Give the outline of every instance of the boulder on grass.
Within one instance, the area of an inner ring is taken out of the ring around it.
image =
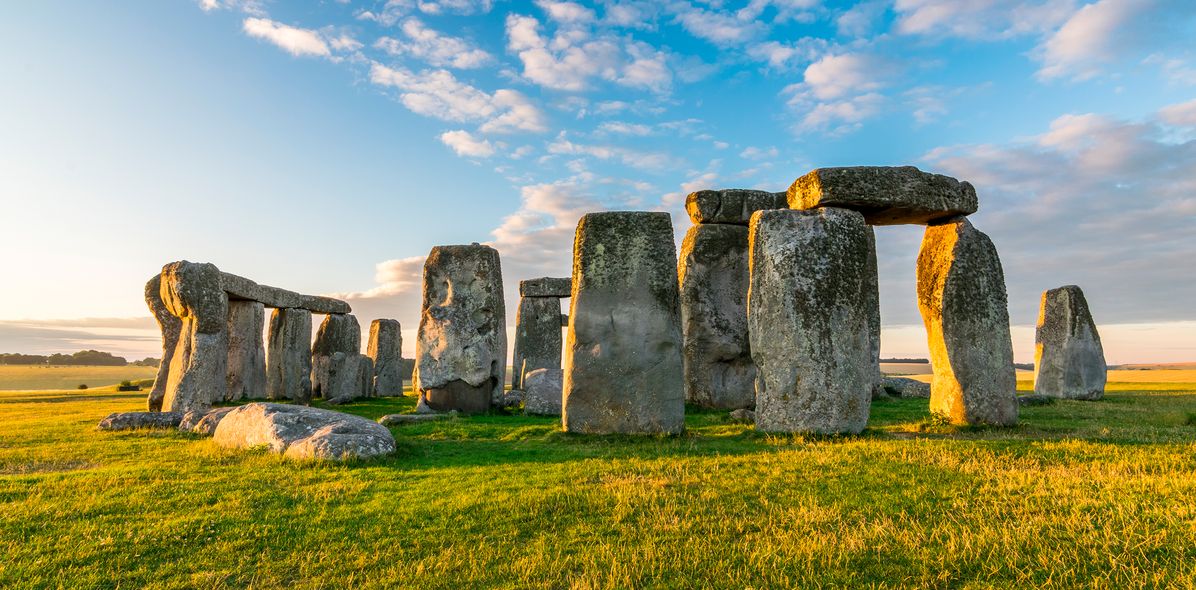
[[[183,432],[188,432],[205,436],[211,436],[222,419],[236,407],[225,407],[223,408],[216,408],[206,411],[191,411],[184,414],[178,425],[178,429]]]
[[[214,441],[221,446],[236,448],[265,447],[288,458],[338,460],[373,457],[388,454],[395,450],[394,438],[386,427],[365,418],[333,411],[301,406],[267,403],[254,403],[236,408],[224,416],[214,432]]]
[[[118,431],[142,429],[166,429],[176,427],[184,415],[177,412],[123,412],[110,414],[100,421],[96,430],[107,431]]]

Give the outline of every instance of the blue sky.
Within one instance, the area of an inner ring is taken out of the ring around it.
[[[163,263],[178,259],[207,261],[267,284],[349,298],[361,318],[396,317],[413,343],[421,259],[434,244],[487,242],[501,250],[512,323],[517,281],[532,276],[567,276],[573,228],[582,212],[609,208],[669,210],[679,235],[690,225],[681,208],[686,193],[700,188],[746,187],[779,190],[817,166],[911,164],[974,182],[982,202],[974,223],[993,237],[1005,262],[1017,357],[1030,361],[1038,296],[1044,289],[1074,282],[1086,288],[1112,362],[1196,361],[1196,2],[1171,0],[899,0],[844,3],[813,0],[725,2],[571,2],[158,0],[120,3],[10,4],[0,8],[0,185],[7,288],[0,290],[0,351],[42,352],[97,346],[134,356],[157,353],[140,286]],[[913,296],[913,266],[921,229],[885,227],[878,229],[886,355],[923,355],[926,347]]]

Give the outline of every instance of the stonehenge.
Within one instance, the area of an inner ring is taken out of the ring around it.
[[[436,246],[424,261],[421,312],[416,342],[416,364],[412,384],[419,397],[418,405],[421,409],[441,412],[455,410],[466,413],[485,412],[503,399],[507,346],[503,285],[499,255],[492,247],[476,244],[469,245]]]
[[[155,274],[147,283],[145,287],[145,300],[160,329],[162,337],[162,355],[155,380],[147,401],[148,411],[153,412],[161,411],[166,389],[171,361],[180,335],[182,323],[180,319],[169,311],[161,295],[161,274]]]
[[[527,414],[558,416],[562,413],[562,392],[563,370],[558,367],[532,369],[525,373],[523,383],[523,397],[524,409]]]
[[[312,396],[312,351],[311,347],[312,317],[310,310],[296,308],[279,308],[273,310],[269,326],[269,345],[267,359],[267,400],[292,400],[302,404],[309,404]]]
[[[860,211],[870,225],[917,224],[924,225],[938,220],[975,213],[978,208],[978,200],[973,185],[945,176],[923,172],[912,166],[896,167],[860,166],[816,169],[797,179],[788,190],[788,206],[794,209],[811,209],[819,207],[839,207]]]
[[[376,395],[381,397],[402,396],[404,391],[404,379],[402,357],[402,339],[400,322],[392,319],[376,319],[371,323],[366,354],[373,362],[373,390]]]
[[[263,340],[263,334],[265,313],[263,304],[256,301],[240,301],[229,301],[228,314],[228,344],[226,397],[224,401],[235,401],[243,399],[263,399],[266,393],[266,358]]]
[[[1035,341],[1035,370],[1034,389],[1036,394],[1056,398],[1086,400],[1098,400],[1103,397],[1107,367],[1100,338],[1082,290],[1073,284],[1045,291],[1042,296]]]
[[[757,428],[765,432],[860,433],[867,424],[875,379],[871,340],[871,298],[866,293],[870,232],[861,213],[833,206],[808,210],[764,210],[753,214],[750,227],[751,284],[747,312],[752,356],[758,371],[755,412]]]
[[[330,403],[345,403],[356,397],[370,397],[373,383],[373,370],[372,363],[367,367],[360,350],[361,333],[357,319],[350,314],[327,314],[319,327],[312,348],[311,384],[313,397],[322,397]]]
[[[161,298],[170,312],[181,320],[179,339],[171,358],[162,405],[162,410],[170,412],[184,412],[205,408],[226,398],[227,340],[228,295],[221,287],[220,272],[214,264],[182,262],[169,263],[163,268],[161,276]]]
[[[605,212],[585,214],[579,222],[575,233],[571,301],[563,370],[562,428],[568,432],[584,433],[673,434],[684,430],[684,393],[682,384],[681,335],[676,251],[670,215],[663,212]]]
[[[522,389],[524,374],[541,368],[559,369],[561,365],[562,329],[561,299],[569,297],[571,289],[571,278],[543,278],[520,281],[520,303],[516,316],[511,385],[513,389]]]

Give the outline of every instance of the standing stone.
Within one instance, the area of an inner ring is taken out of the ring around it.
[[[359,397],[370,397],[372,390],[373,367],[371,359],[366,355],[336,351],[329,355],[313,355],[313,374],[320,374],[323,381],[323,397],[327,403],[335,405],[348,403]]]
[[[402,365],[402,339],[400,322],[392,319],[378,319],[371,322],[367,348],[367,356],[372,359],[374,370],[373,388],[375,395],[383,397],[402,396],[404,391]]]
[[[312,370],[311,336],[312,332],[312,314],[309,310],[292,308],[280,308],[273,311],[269,325],[267,365],[267,398],[273,400],[282,400],[289,399],[301,404],[310,404],[312,392],[311,378]]]
[[[858,433],[867,426],[874,379],[871,357],[869,297],[865,293],[869,244],[867,224],[859,213],[835,207],[810,210],[777,210],[756,212],[751,221],[751,272],[748,317],[752,356],[757,366],[756,422],[758,430],[771,432]]]
[[[562,409],[562,387],[563,371],[559,368],[540,368],[527,371],[524,377],[524,389],[523,400],[525,413],[533,415],[543,415],[560,416]]]
[[[794,209],[811,209],[819,207],[841,207],[861,212],[869,224],[878,225],[903,224],[925,224],[975,212],[979,206],[976,193],[971,184],[946,176],[923,172],[912,166],[894,167],[860,166],[816,169],[797,179],[788,190],[788,205]]]
[[[244,399],[261,399],[265,397],[266,389],[266,356],[263,341],[263,332],[265,317],[264,305],[260,302],[239,300],[229,302],[228,323],[228,340],[227,391],[225,401],[234,401]]]
[[[475,244],[433,247],[424,264],[421,318],[417,334],[414,386],[420,397],[418,406],[434,411],[484,412],[503,398],[507,345],[502,277],[499,253],[489,246]]]
[[[956,219],[927,227],[917,262],[917,286],[919,307],[926,327],[933,371],[930,410],[957,424],[1014,425],[1017,421],[1016,383],[1003,270],[996,250],[988,236],[974,228],[966,218]]]
[[[669,214],[654,212],[607,212],[586,214],[580,221],[575,234],[571,307],[564,363],[563,404],[563,430],[582,433],[681,433],[684,428],[684,396],[682,374],[679,294],[674,237]]]
[[[355,380],[332,379],[328,371],[338,366],[329,362],[330,357],[338,352],[348,355],[360,355],[360,327],[356,318],[350,314],[328,314],[321,323],[312,346],[312,371],[311,380],[313,397],[322,397],[326,399],[352,397],[358,394]],[[352,384],[347,392],[338,388]],[[357,368],[356,361],[349,361]]]
[[[161,273],[160,295],[168,310],[181,319],[180,336],[171,360],[162,407],[166,412],[183,412],[205,409],[226,398],[228,297],[221,286],[219,269],[213,264],[182,261],[167,264]]]
[[[874,229],[870,225],[867,230],[868,248],[868,258],[866,263],[864,280],[863,293],[866,298],[865,304],[869,315],[868,320],[870,347],[870,361],[872,365],[873,382],[872,393],[873,399],[887,395],[883,383],[883,376],[880,366],[881,326],[879,282],[875,235]]]
[[[560,299],[555,297],[533,297],[525,296],[521,300],[516,319],[513,352],[513,362],[512,389],[521,389],[525,372],[541,368],[560,368],[561,364],[562,331],[561,326]]]
[[[680,286],[681,318],[684,342],[683,357],[685,397],[688,402],[712,408],[729,410],[754,407],[756,368],[751,358],[747,319],[747,298],[749,278],[748,247],[748,228],[740,225],[718,224],[698,224],[689,229],[682,244],[678,267]]]
[[[169,370],[174,352],[177,347],[182,324],[181,320],[168,309],[162,299],[161,292],[161,274],[156,274],[147,283],[145,287],[145,299],[148,307],[159,325],[162,337],[162,355],[154,384],[148,397],[147,405],[150,412],[161,412],[168,380]]]
[[[1063,286],[1043,292],[1036,334],[1035,377],[1035,393],[1056,398],[1088,400],[1102,399],[1107,376],[1102,344],[1083,292],[1077,285]]]

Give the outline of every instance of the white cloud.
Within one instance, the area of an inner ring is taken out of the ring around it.
[[[266,13],[261,0],[199,0],[198,4],[203,11],[208,12],[222,9],[235,10],[247,14],[258,16],[265,16]]]
[[[290,53],[294,56],[331,56],[331,50],[319,33],[313,30],[294,27],[263,18],[252,17],[244,19],[243,30],[250,36],[268,41]]]
[[[804,22],[811,22],[814,16],[810,11],[819,6],[821,0],[752,0],[735,14],[738,18],[746,21],[757,20],[770,8],[776,11],[773,22],[783,22],[793,20]]]
[[[536,0],[536,5],[542,9],[551,19],[560,23],[571,24],[589,23],[595,21],[595,12],[589,8],[574,2],[550,0]]]
[[[429,28],[417,18],[409,18],[402,22],[401,30],[406,39],[400,40],[382,36],[374,46],[391,55],[410,55],[436,66],[466,69],[481,67],[491,62],[493,58],[489,53],[474,46],[464,39],[446,35]]]
[[[468,15],[489,12],[492,7],[492,0],[388,0],[380,9],[356,11],[356,19],[374,21],[387,26],[391,26],[416,11],[431,15],[452,14]]]
[[[652,131],[651,127],[647,125],[623,122],[619,121],[608,121],[598,125],[597,132],[620,135],[643,136],[651,135]]]
[[[847,37],[865,37],[871,33],[886,9],[886,3],[877,1],[865,1],[854,6],[836,17],[835,23],[838,34]]]
[[[1159,111],[1159,118],[1165,123],[1169,125],[1181,127],[1191,127],[1196,128],[1196,100],[1187,101],[1187,102],[1166,106]]]
[[[547,121],[542,112],[521,93],[508,89],[501,89],[489,94],[456,79],[453,74],[445,70],[437,70],[414,73],[402,68],[393,68],[374,63],[370,70],[370,80],[376,84],[400,89],[400,100],[407,108],[419,114],[453,122],[482,122],[480,131],[498,133],[519,131],[542,132],[547,130]]]
[[[631,1],[607,2],[605,7],[603,21],[607,25],[625,28],[654,30],[656,18],[659,12],[660,6],[657,2],[633,0]]]
[[[495,154],[495,146],[487,140],[475,137],[465,130],[456,130],[443,133],[438,138],[447,146],[460,156],[486,158]]]
[[[666,153],[640,151],[620,146],[580,144],[568,140],[560,136],[548,146],[547,150],[550,154],[567,155],[581,155],[593,157],[602,160],[614,160],[635,168],[647,170],[660,170],[677,165],[676,159]]]
[[[805,87],[815,98],[825,100],[841,98],[847,95],[874,91],[884,86],[886,77],[890,75],[891,65],[879,57],[867,54],[848,53],[836,55],[828,55],[808,66],[804,74]]]
[[[988,40],[1009,38],[1032,33],[1042,33],[1053,29],[1065,20],[1074,11],[1076,0],[897,0],[892,7],[897,16],[894,29],[899,33],[928,36],[945,36]]]
[[[771,67],[775,69],[784,69],[802,63],[808,63],[813,61],[826,50],[828,44],[825,40],[809,37],[805,37],[791,44],[785,44],[775,41],[768,41],[749,46],[746,51],[747,55],[755,60],[767,63]]]
[[[1037,52],[1042,65],[1037,74],[1041,79],[1068,78],[1082,80],[1098,75],[1109,64],[1128,59],[1135,59],[1150,52],[1151,48],[1168,47],[1189,35],[1196,16],[1196,3],[1186,0],[1100,0],[1079,9],[1055,32],[1041,44]]]
[[[420,11],[428,14],[454,14],[467,15],[488,13],[492,9],[493,5],[492,0],[444,0],[426,1],[422,0],[418,2],[418,7]]]
[[[834,133],[843,133],[858,128],[861,122],[877,114],[886,98],[877,91],[885,87],[898,70],[898,66],[885,59],[871,54],[847,53],[835,55],[827,55],[805,69],[803,82],[791,85],[781,92],[790,96],[787,104],[802,114],[798,129],[803,131],[822,130]]]
[[[764,24],[750,17],[740,18],[732,14],[715,10],[706,10],[682,1],[671,6],[675,14],[675,21],[694,36],[721,46],[726,46],[744,43],[761,35],[766,28]]]
[[[760,148],[754,146],[750,146],[746,148],[739,154],[741,158],[748,159],[757,160],[777,157],[780,153],[776,147]]]

